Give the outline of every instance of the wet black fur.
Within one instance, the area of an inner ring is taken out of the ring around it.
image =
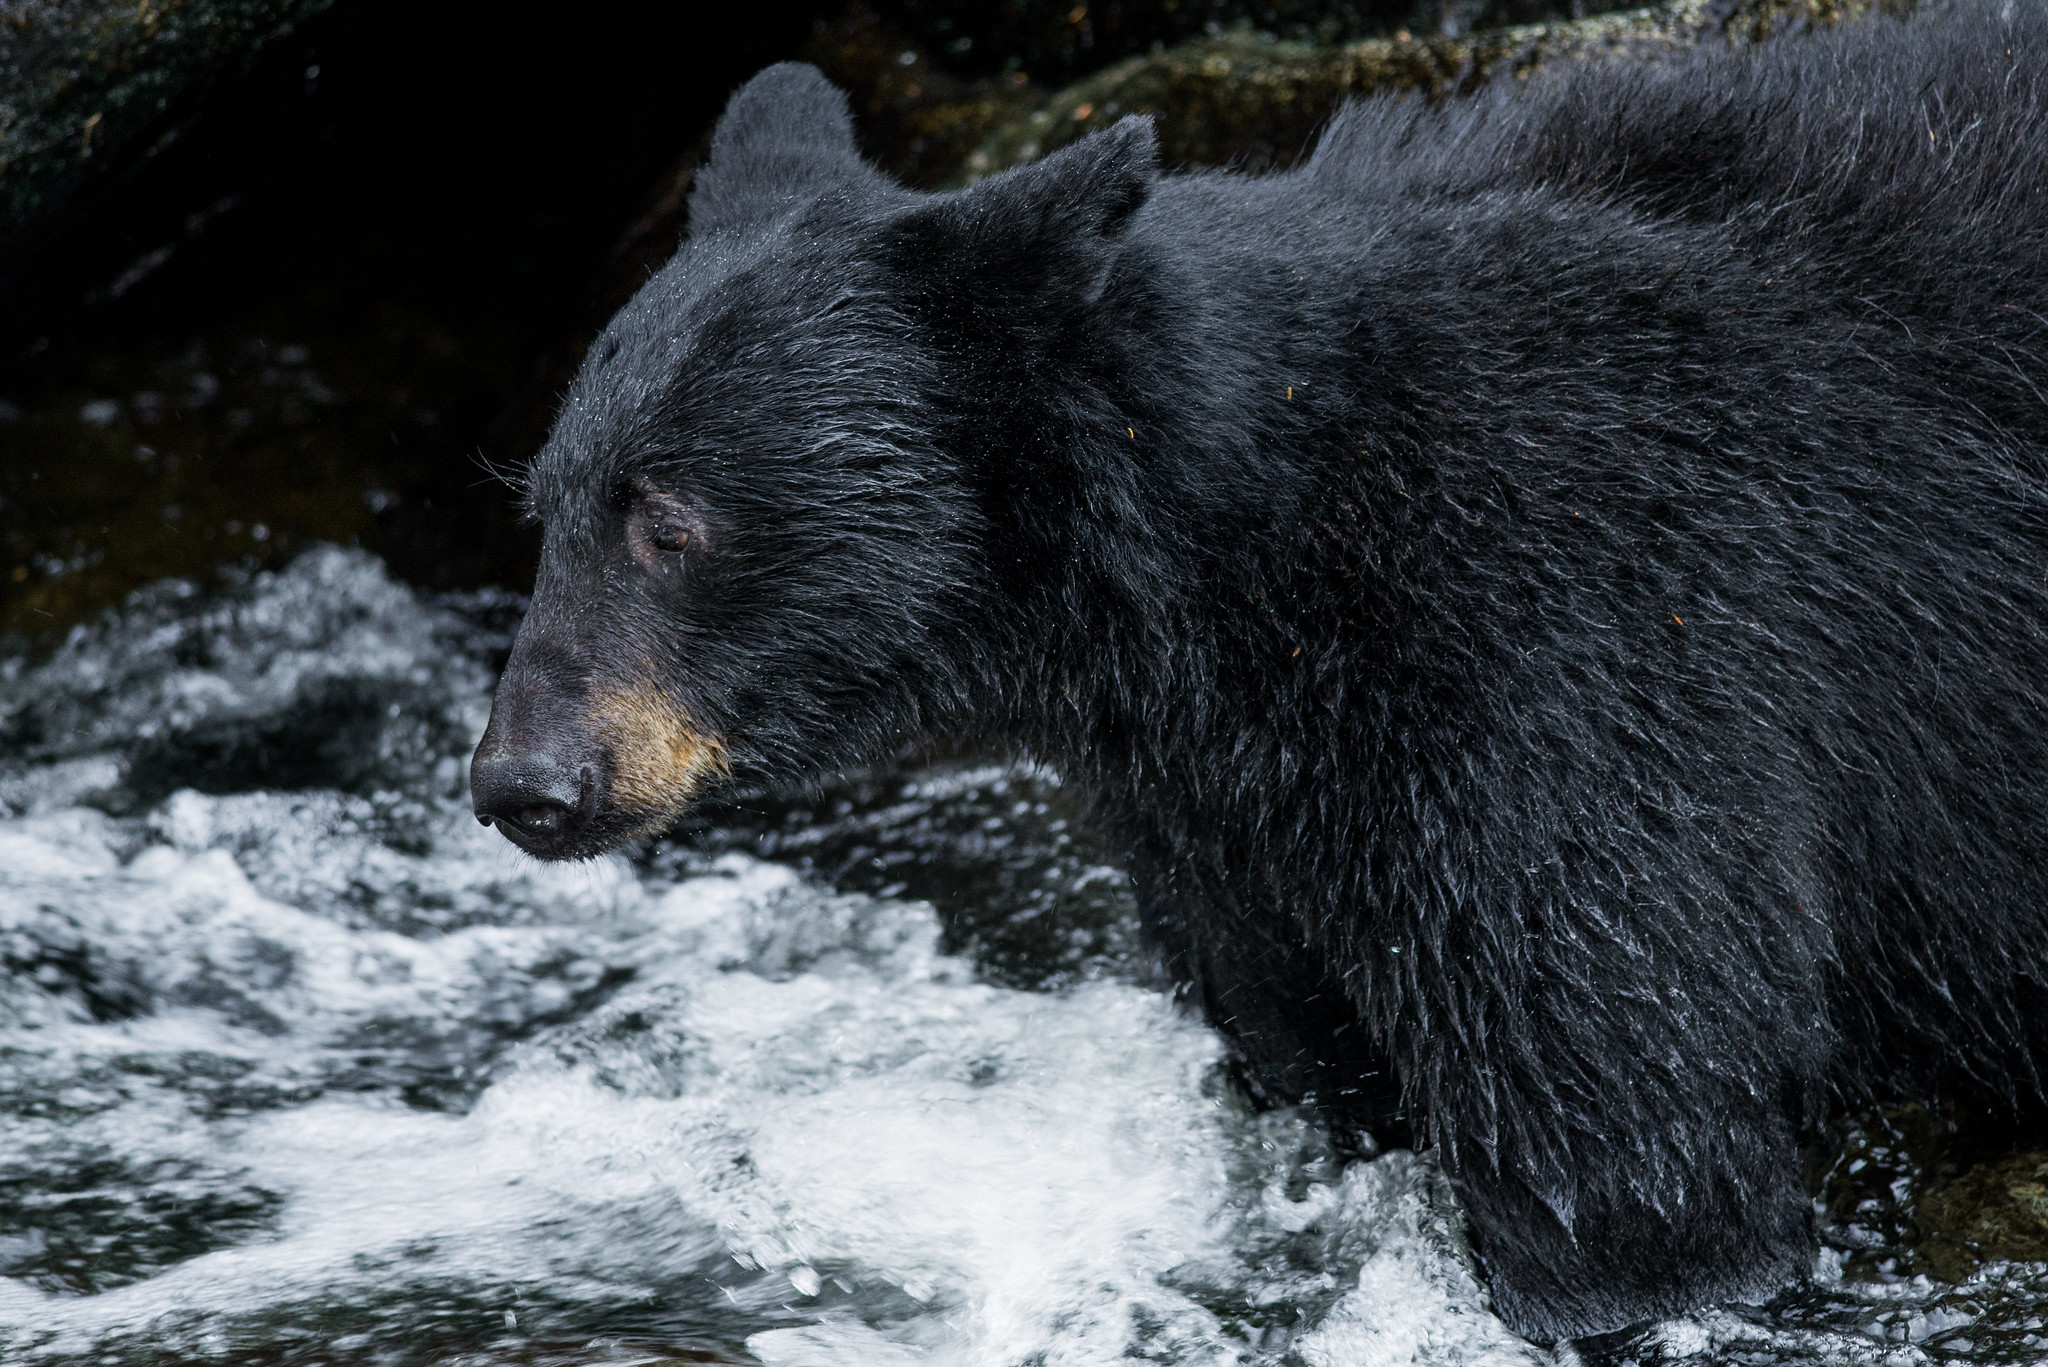
[[[2040,1099],[2048,1042],[2048,37],[2041,4],[2023,0],[1655,64],[1572,71],[1468,102],[1367,101],[1339,116],[1306,167],[1286,174],[1157,176],[1151,128],[1136,120],[959,195],[913,195],[856,160],[844,100],[808,67],[772,67],[734,97],[694,197],[691,241],[601,338],[532,477],[548,544],[534,611],[506,687],[547,677],[564,698],[644,658],[747,775],[805,776],[935,739],[994,745],[1042,759],[1086,792],[1128,851],[1150,933],[1270,1098],[1313,1096],[1342,1122],[1386,1125],[1391,1087],[1455,1179],[1500,1313],[1539,1340],[1598,1332],[1720,1298],[1756,1297],[1807,1271],[1813,1249],[1797,1139],[1831,1105],[1974,1090],[2020,1107]],[[633,562],[620,539],[642,478],[695,508],[692,545],[659,574]]]

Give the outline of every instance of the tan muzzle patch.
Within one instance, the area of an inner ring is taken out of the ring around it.
[[[613,767],[610,803],[622,816],[643,818],[642,830],[658,826],[680,813],[706,780],[727,773],[725,748],[719,740],[696,729],[685,714],[656,687],[645,685],[600,696],[591,712],[594,727],[609,748]]]

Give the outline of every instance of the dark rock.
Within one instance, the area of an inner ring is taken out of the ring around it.
[[[423,310],[386,307],[363,319],[318,315],[270,321],[263,331],[196,330],[175,350],[110,345],[50,384],[8,386],[19,409],[0,416],[0,633],[31,634],[81,621],[147,583],[173,576],[205,580],[223,563],[281,566],[313,542],[370,543],[417,578],[432,570],[462,570],[483,552],[521,545],[507,496],[477,499],[487,473],[457,442],[489,417],[503,373],[525,358],[452,331]],[[466,535],[431,552],[430,498],[448,505],[465,493],[476,506],[461,526]],[[496,565],[469,574],[475,583]]]
[[[24,239],[0,241],[0,633],[46,640],[166,575],[210,583],[217,565],[279,568],[315,541],[362,545],[415,585],[456,590],[530,579],[535,537],[484,467],[516,468],[544,434],[559,386],[556,350],[575,352],[618,302],[602,289],[631,288],[672,248],[678,220],[608,257],[648,187],[708,125],[731,86],[767,62],[794,54],[813,34],[811,0],[779,0],[744,11],[608,5],[544,26],[407,0],[350,0],[268,39],[250,62],[228,62],[190,91],[166,143],[150,132],[120,157],[106,144],[73,168],[82,179],[38,212]]]
[[[96,163],[119,159],[145,144],[170,139],[198,94],[223,75],[235,73],[298,22],[329,7],[333,0],[11,0],[0,4],[0,199],[0,244],[75,189]]]

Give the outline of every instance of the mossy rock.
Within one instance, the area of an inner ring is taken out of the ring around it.
[[[2048,1150],[2032,1149],[1999,1160],[1979,1163],[1934,1182],[1918,1197],[1919,1253],[1938,1274],[1949,1280],[1960,1280],[1986,1260],[2048,1261]]]
[[[264,47],[332,4],[331,0],[30,0],[0,8],[0,242],[16,234],[29,219],[45,210],[94,166],[171,133],[176,115],[217,76],[238,71]]]
[[[1822,1154],[1826,1169],[1814,1178],[1823,1238],[1845,1254],[1845,1270],[1853,1276],[1926,1274],[1952,1283],[1966,1280],[1986,1261],[2048,1262],[2048,1150],[2035,1146],[2039,1128],[2019,1127],[1996,1112],[1964,1107],[1930,1108],[1906,1104],[1856,1116],[1836,1127]]]
[[[1571,60],[1640,60],[1712,40],[1749,43],[1879,9],[1904,10],[1907,0],[1667,0],[1661,4],[1570,21],[1516,26],[1455,37],[1409,35],[1321,47],[1243,35],[1201,40],[1122,62],[1060,91],[1041,107],[996,128],[969,156],[954,180],[960,184],[1045,155],[1129,114],[1150,114],[1158,120],[1162,157],[1168,165],[1230,166],[1253,171],[1289,166],[1309,149],[1316,131],[1346,99],[1376,92],[1409,92],[1428,99],[1469,92],[1496,80],[1523,78],[1540,66]]]
[[[1417,30],[1466,32],[1562,17],[1575,11],[1573,0],[998,0],[874,0],[881,16],[963,72],[989,75],[1005,69],[1026,71],[1033,79],[1064,84],[1117,61],[1226,31],[1254,31],[1273,38],[1326,45],[1385,35],[1404,25]],[[1578,10],[1622,8],[1612,0],[1580,1]]]

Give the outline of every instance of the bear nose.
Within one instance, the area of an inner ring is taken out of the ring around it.
[[[506,836],[531,853],[546,855],[569,841],[588,823],[591,787],[588,770],[573,768],[554,756],[540,753],[478,755],[471,767],[473,809],[480,824],[496,825]]]

